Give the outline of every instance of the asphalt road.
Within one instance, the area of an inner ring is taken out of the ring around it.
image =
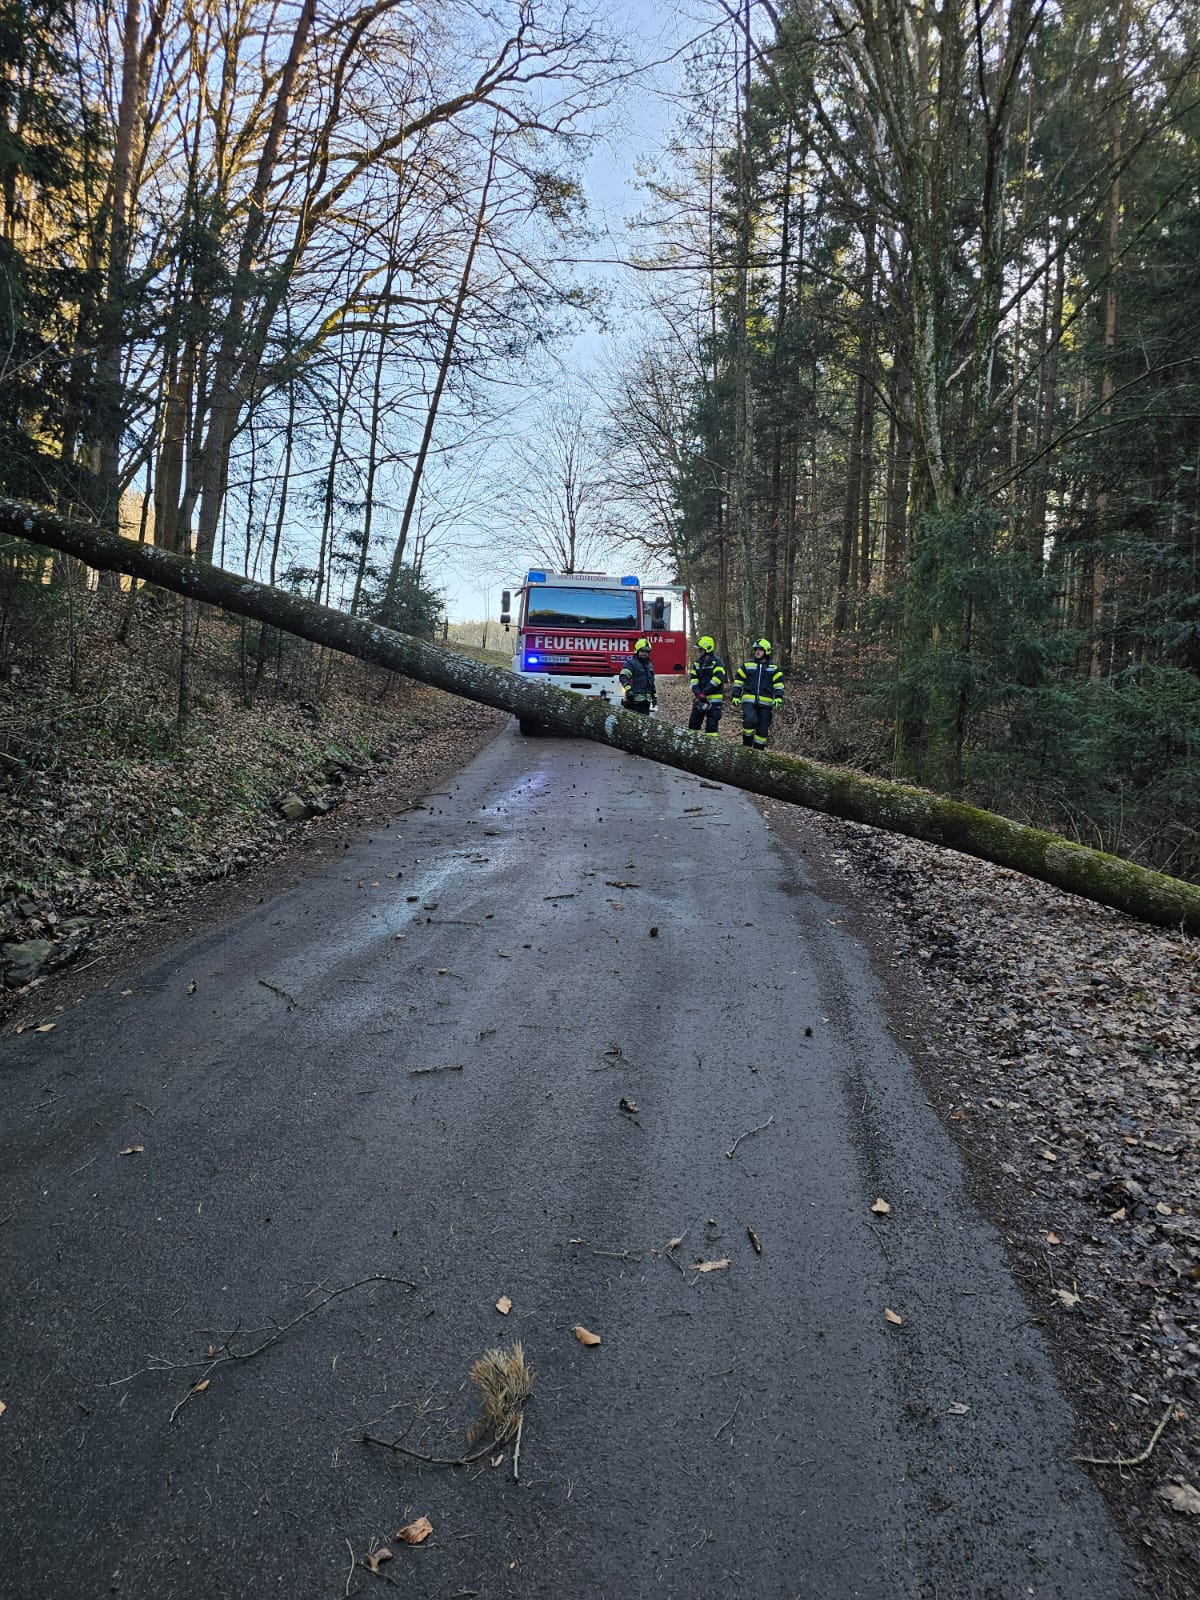
[[[402,1592],[427,1597],[868,1597],[872,1600],[1114,1600],[1137,1592],[1127,1555],[1093,1486],[1071,1461],[1072,1419],[993,1230],[967,1202],[957,1159],[886,1020],[867,957],[745,796],[604,748],[502,733],[440,797],[328,856],[302,883],[63,1014],[53,1032],[7,1037],[0,1052],[0,1595],[175,1600]],[[512,1451],[468,1469],[425,1466],[357,1439],[365,1432],[454,1457],[477,1410],[467,1371],[486,1348],[520,1339],[535,1375],[514,1483]],[[422,1514],[435,1530],[419,1549],[396,1542],[395,1530]],[[396,1552],[377,1577],[350,1564],[377,1541]],[[311,1311],[260,1354],[213,1364],[206,1351],[245,1353]]]

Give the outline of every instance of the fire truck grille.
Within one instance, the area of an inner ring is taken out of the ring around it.
[[[596,673],[609,675],[616,671],[608,654],[596,652],[573,652],[569,662],[547,663],[545,670],[552,675],[577,675],[581,673]]]

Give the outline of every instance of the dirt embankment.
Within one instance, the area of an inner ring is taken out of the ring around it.
[[[52,1004],[96,981],[153,929],[160,940],[168,923],[182,927],[234,909],[248,893],[262,893],[318,837],[411,804],[507,721],[499,713],[291,642],[282,645],[247,706],[240,627],[221,618],[206,618],[195,668],[195,705],[186,729],[176,726],[176,645],[174,620],[147,606],[127,645],[116,636],[126,596],[94,596],[75,641],[73,661],[57,656],[19,666],[0,691],[0,1015],[20,1027],[38,1017],[49,977],[62,972]]]

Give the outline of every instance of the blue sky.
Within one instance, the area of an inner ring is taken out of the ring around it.
[[[602,282],[611,290],[614,328],[607,332],[590,325],[554,353],[565,371],[586,374],[594,370],[622,338],[621,294],[629,275],[625,269],[602,264],[604,260],[629,254],[624,224],[645,204],[637,182],[637,166],[654,160],[667,144],[677,112],[670,95],[679,86],[682,62],[665,60],[715,21],[716,9],[699,0],[687,7],[643,4],[635,0],[621,0],[607,10],[608,27],[626,40],[629,51],[645,69],[622,93],[619,103],[599,120],[597,142],[582,172],[592,226],[599,236],[586,253],[597,260],[597,266],[578,269],[581,280]],[[499,590],[512,574],[494,554],[486,527],[480,527],[472,547],[441,556],[431,549],[427,568],[434,582],[445,590],[448,615],[452,621],[480,620],[488,610],[493,619],[498,613]],[[519,370],[505,376],[507,381],[527,386],[531,406],[559,379],[552,361],[542,369]],[[503,470],[501,441],[484,459],[478,477],[486,482],[489,472]]]

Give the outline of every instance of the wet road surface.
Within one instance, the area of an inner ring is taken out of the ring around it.
[[[0,1048],[0,1490],[0,1595],[41,1597],[324,1597],[399,1587],[417,1597],[867,1597],[871,1600],[1116,1600],[1136,1593],[1131,1566],[1096,1491],[1071,1460],[1072,1420],[993,1230],[967,1202],[956,1158],[886,1022],[866,956],[744,795],[596,746],[505,733],[424,808],[376,830],[237,923],[206,934],[63,1016],[52,1033],[8,1037]],[[518,1339],[536,1373],[514,1484],[511,1455],[467,1469],[431,1468],[356,1441],[365,1432],[454,1456],[477,1409],[466,1372],[487,1347]],[[313,1313],[253,1358],[211,1366],[206,1351],[247,1350],[307,1311]],[[378,1577],[351,1565],[375,1540],[396,1551]],[[396,1543],[395,1530],[424,1514],[435,1532],[419,1549]]]

